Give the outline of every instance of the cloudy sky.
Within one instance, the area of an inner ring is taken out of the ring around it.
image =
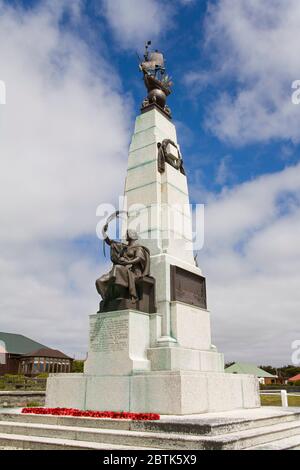
[[[299,40],[300,0],[65,0],[0,0],[0,79],[6,83],[6,105],[0,105],[0,220],[0,330],[25,334],[41,342],[77,356],[84,356],[87,349],[88,315],[96,311],[98,299],[93,282],[106,267],[95,231],[97,222],[96,209],[101,202],[114,203],[123,190],[129,142],[144,90],[137,66],[136,50],[141,53],[145,39],[152,39],[156,47],[164,50],[175,87],[170,102],[187,168],[192,202],[205,204],[205,244],[199,255],[200,264],[207,278],[209,306],[212,312],[213,341],[224,354],[226,361],[237,360],[278,365],[291,363],[292,342],[300,338],[300,107],[291,102],[292,82],[300,78]]]

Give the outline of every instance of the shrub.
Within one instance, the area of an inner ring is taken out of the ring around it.
[[[25,376],[23,375],[17,375],[9,374],[5,374],[4,377],[5,382],[8,383],[15,384],[19,383],[23,383],[25,379]]]
[[[29,408],[36,408],[40,406],[40,403],[32,401],[33,402],[29,402],[25,405]]]
[[[48,373],[41,373],[37,375],[37,378],[43,379],[47,379],[49,375]]]
[[[83,373],[84,367],[84,361],[80,360],[74,360],[72,364],[72,373]]]

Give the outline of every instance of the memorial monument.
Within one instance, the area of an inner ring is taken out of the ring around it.
[[[98,313],[90,316],[89,351],[83,374],[53,374],[48,378],[46,407],[69,407],[81,409],[144,412],[156,412],[162,414],[180,415],[260,407],[258,381],[254,376],[225,374],[223,356],[211,343],[210,313],[207,308],[206,281],[194,258],[192,224],[187,178],[182,155],[177,140],[176,130],[167,101],[172,84],[166,72],[163,54],[157,51],[151,53],[149,41],[140,67],[148,93],[142,104],[141,111],[137,117],[129,152],[128,167],[125,188],[125,201],[123,231],[123,241],[112,240],[107,236],[108,224],[103,229],[104,241],[110,246],[112,266],[111,270],[96,281],[96,288],[102,299]]]

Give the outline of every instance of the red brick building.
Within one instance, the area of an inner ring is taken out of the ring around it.
[[[34,376],[44,372],[48,373],[71,372],[71,368],[73,359],[66,355],[60,351],[49,348],[44,345],[22,335],[0,332],[0,375],[9,374],[20,374],[30,376]]]

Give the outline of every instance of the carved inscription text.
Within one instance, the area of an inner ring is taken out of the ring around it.
[[[90,346],[92,352],[107,352],[124,351],[128,350],[128,332],[129,320],[125,317],[106,317],[102,318],[96,317],[91,320],[90,331]]]

